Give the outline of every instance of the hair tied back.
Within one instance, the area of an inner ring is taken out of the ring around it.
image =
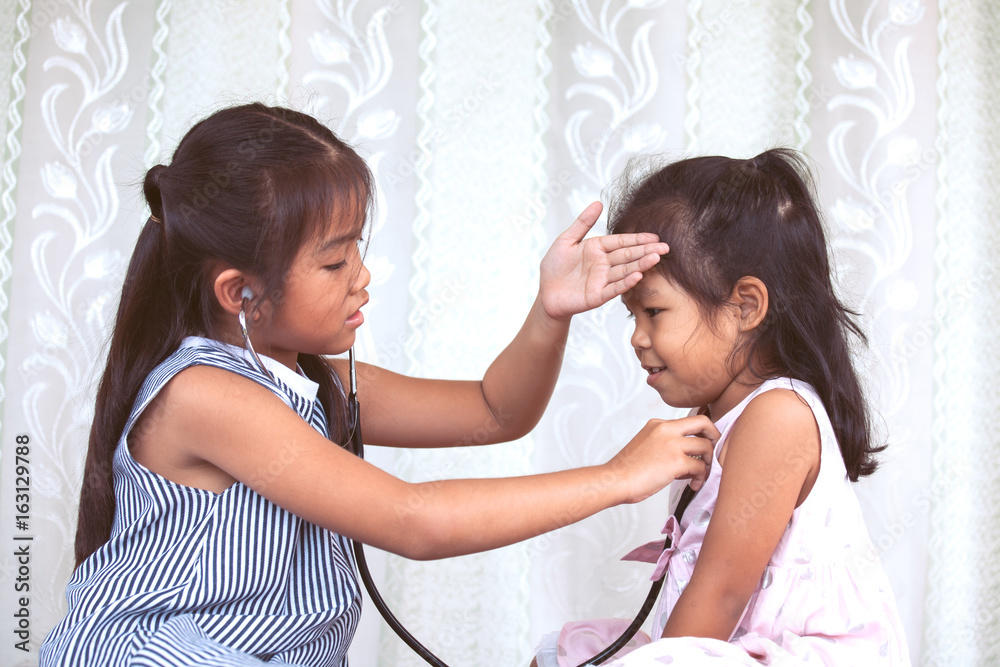
[[[150,219],[157,223],[162,223],[163,219],[163,203],[160,182],[162,173],[168,168],[164,165],[158,164],[149,169],[146,174],[143,185],[143,192],[150,210]]]

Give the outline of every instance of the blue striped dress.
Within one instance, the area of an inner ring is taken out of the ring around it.
[[[125,442],[130,431],[158,391],[179,371],[198,364],[227,369],[266,386],[325,437],[329,428],[313,382],[267,357],[261,358],[274,377],[270,379],[249,363],[242,349],[203,338],[190,337],[149,375],[140,391],[114,455],[113,470],[117,508],[110,540],[78,567],[67,586],[68,614],[47,637],[40,651],[40,666],[163,667],[203,667],[270,664],[318,667],[347,665],[346,653],[360,617],[361,601],[349,540],[303,520],[237,482],[220,494],[175,483],[136,463]]]

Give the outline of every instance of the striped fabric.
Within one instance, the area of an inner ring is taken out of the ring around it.
[[[125,443],[128,434],[147,405],[176,373],[193,365],[210,365],[235,372],[268,388],[326,437],[328,425],[313,382],[266,357],[261,357],[274,379],[265,376],[245,360],[242,349],[193,336],[149,375],[140,392],[114,456],[113,470],[117,510],[110,540],[75,571],[67,588],[68,616],[51,631],[41,649],[40,667],[95,665],[106,667],[140,666],[201,667],[268,664],[314,666],[347,665],[346,653],[361,614],[360,594],[349,540],[302,520],[237,482],[220,494],[171,482],[134,461]]]

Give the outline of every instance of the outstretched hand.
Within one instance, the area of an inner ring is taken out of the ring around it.
[[[703,415],[699,415],[671,420],[651,419],[639,432],[607,465],[616,475],[608,479],[620,479],[628,483],[625,502],[633,503],[642,501],[676,479],[690,479],[692,490],[697,491],[704,485],[710,471],[714,445],[722,436],[710,418]]]
[[[648,233],[607,235],[585,239],[586,235],[596,222],[603,208],[600,202],[594,202],[587,207],[565,232],[559,235],[542,260],[540,270],[540,298],[546,314],[555,319],[563,319],[601,305],[625,292],[639,282],[644,271],[654,266],[670,248],[654,234]]]

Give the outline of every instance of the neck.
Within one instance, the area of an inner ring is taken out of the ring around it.
[[[255,349],[259,355],[266,356],[278,362],[292,370],[297,372],[298,364],[298,353],[293,351],[275,350],[268,348],[260,349],[255,346]]]
[[[733,379],[719,397],[704,407],[711,421],[716,422],[724,416],[741,402],[764,382],[745,370],[738,378]]]
[[[292,370],[297,372],[298,366],[298,352],[289,350],[284,350],[273,348],[265,342],[260,342],[251,329],[250,334],[250,340],[254,350],[260,356],[265,356],[282,364]],[[238,329],[235,331],[228,331],[219,336],[220,341],[234,346],[247,349],[241,333]]]

